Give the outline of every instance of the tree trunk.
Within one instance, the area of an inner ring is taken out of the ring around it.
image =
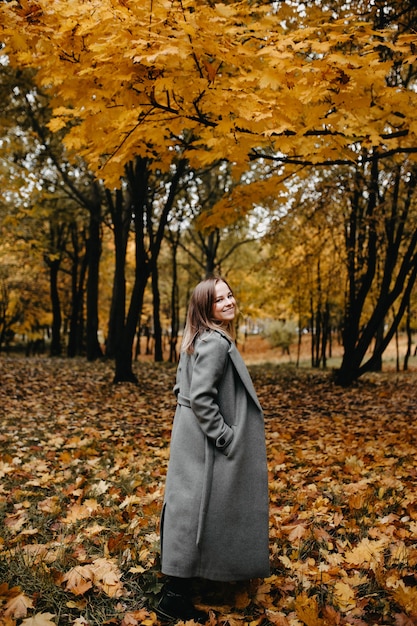
[[[412,337],[411,318],[411,308],[409,302],[407,306],[406,321],[407,348],[404,358],[403,369],[405,371],[409,370],[408,369],[408,365],[409,359],[411,355]]]
[[[67,356],[71,358],[84,353],[84,303],[85,285],[88,261],[86,249],[85,232],[79,232],[78,227],[76,223],[72,223],[70,227],[72,246],[72,253],[68,255],[71,261],[71,308],[68,343],[67,350]],[[79,253],[83,250],[83,254]]]
[[[359,368],[375,332],[368,341],[360,340],[360,322],[365,300],[371,288],[376,271],[377,249],[377,236],[375,222],[375,212],[378,196],[378,160],[374,154],[371,169],[371,176],[367,204],[365,210],[362,206],[363,189],[362,188],[361,173],[357,170],[357,179],[352,196],[348,224],[346,228],[346,242],[348,273],[348,298],[342,332],[344,352],[341,366],[336,374],[335,381],[342,386],[350,385],[359,375]]]
[[[129,194],[123,195],[122,190],[117,190],[114,199],[107,189],[106,197],[112,218],[115,255],[115,267],[113,279],[113,284],[112,295],[105,348],[106,357],[111,358],[115,358],[118,346],[120,346],[123,339],[126,307],[126,287],[125,270],[127,246],[132,215],[132,205]]]
[[[81,305],[80,300],[81,294],[78,288],[78,258],[74,257],[72,260],[71,275],[71,309],[69,323],[69,328],[67,350],[67,356],[71,358],[75,357],[78,351],[79,339],[79,318]]]
[[[8,291],[5,284],[2,280],[0,287],[0,351],[1,353],[3,346],[6,342],[6,338],[8,327],[7,313],[9,302]]]
[[[146,159],[137,158],[134,163],[130,163],[127,167],[127,175],[132,201],[132,211],[135,228],[135,277],[126,321],[122,330],[122,335],[116,348],[115,359],[115,371],[114,382],[139,382],[133,371],[133,343],[143,305],[144,293],[150,272],[146,251],[144,227],[144,213],[147,201],[148,187],[148,164]]]
[[[323,368],[327,368],[327,346],[329,342],[330,328],[330,309],[328,301],[326,300],[325,308],[323,316],[322,315],[323,321],[322,335],[321,348],[321,360]]]
[[[311,366],[314,367],[315,359],[314,360],[315,350],[315,327],[314,308],[313,297],[311,293],[310,295],[310,332],[311,340],[310,344],[311,358]]]
[[[155,362],[163,362],[162,330],[160,316],[160,301],[159,284],[158,277],[159,279],[157,263],[153,266],[152,277],[153,306],[154,343],[154,358]]]
[[[381,283],[375,286],[374,282],[377,254],[377,235],[373,215],[373,210],[376,199],[376,192],[369,193],[367,217],[364,223],[365,231],[369,236],[366,259],[367,266],[361,274],[362,267],[350,269],[349,278],[352,284],[343,333],[344,353],[341,366],[335,378],[337,384],[348,386],[365,372],[373,370],[378,364],[386,348],[395,335],[410,300],[410,295],[416,281],[417,273],[417,230],[407,220],[415,189],[415,178],[413,173],[407,183],[405,195],[402,199],[402,209],[399,208],[398,193],[394,190],[390,216],[385,206],[384,222],[385,230],[385,256],[382,261],[383,269]],[[398,309],[390,326],[375,348],[371,357],[364,361],[368,349],[395,302],[399,303]],[[372,287],[377,291],[377,298],[369,319],[359,327],[366,297],[370,294]],[[377,178],[373,163],[373,187]],[[399,187],[399,173],[396,182]]]
[[[169,214],[172,208],[177,191],[179,182],[185,170],[186,161],[182,159],[177,163],[176,170],[170,181],[169,192],[164,206],[158,218],[158,223],[156,229],[153,228],[153,217],[148,188],[150,175],[147,159],[137,158],[135,162],[130,164],[127,168],[127,175],[132,195],[133,211],[135,226],[135,277],[129,309],[121,343],[116,353],[116,368],[114,382],[139,382],[132,369],[134,337],[142,309],[145,289],[150,275],[157,262]]]
[[[219,246],[220,240],[220,231],[216,229],[210,233],[207,238],[206,242],[201,234],[201,238],[203,245],[203,249],[205,253],[206,259],[206,265],[205,270],[207,276],[212,275],[216,269],[216,261],[217,251]],[[221,268],[218,268],[219,273]]]
[[[384,331],[385,319],[383,319],[379,325],[376,332],[375,337],[375,343],[373,353],[375,356],[372,363],[372,368],[369,369],[369,371],[378,372],[382,372],[382,360],[381,345],[383,341],[384,335]]]
[[[62,352],[61,335],[62,315],[58,287],[58,274],[60,266],[60,259],[47,261],[50,269],[50,291],[52,310],[51,340],[50,349],[50,356],[61,356]]]
[[[179,314],[178,291],[177,260],[178,241],[174,240],[172,243],[172,276],[171,299],[171,323],[170,338],[169,361],[171,363],[176,363],[178,358],[177,350],[177,346],[179,326]]]
[[[87,280],[86,307],[87,311],[86,328],[86,356],[88,361],[93,361],[103,356],[98,336],[99,326],[98,302],[99,300],[99,275],[100,261],[102,249],[101,240],[101,201],[98,196],[96,200],[92,205],[90,210],[89,233],[87,244],[88,273]]]
[[[137,323],[140,313],[142,309],[144,294],[148,278],[144,273],[136,277],[135,283],[132,292],[130,304],[121,344],[116,350],[115,371],[114,382],[131,382],[138,383],[138,379],[133,372],[133,346]]]

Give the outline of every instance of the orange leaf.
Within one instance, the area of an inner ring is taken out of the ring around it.
[[[374,569],[383,557],[384,550],[388,541],[388,537],[377,541],[373,541],[365,538],[354,548],[345,554],[345,559],[348,564],[360,565],[365,568]]]
[[[295,602],[295,606],[297,617],[307,626],[325,626],[325,622],[318,616],[318,605],[316,597],[308,597],[307,594],[303,593],[296,598]]]
[[[393,595],[396,601],[402,607],[413,617],[417,617],[417,588],[413,587],[409,587],[405,586],[401,580],[398,586],[394,591]]]
[[[243,591],[238,593],[237,592],[235,599],[235,605],[237,609],[243,609],[250,605],[251,600],[247,591]]]

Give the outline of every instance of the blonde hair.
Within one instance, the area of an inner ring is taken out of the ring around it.
[[[226,323],[220,322],[212,317],[215,298],[215,288],[218,282],[224,282],[231,291],[230,286],[226,280],[219,276],[209,276],[197,284],[191,296],[189,303],[181,347],[181,351],[190,354],[194,353],[194,346],[196,338],[203,332],[208,329],[216,330],[221,329],[229,336],[231,340],[235,340],[235,325],[233,320]]]

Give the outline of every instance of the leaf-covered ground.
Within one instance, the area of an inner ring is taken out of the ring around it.
[[[24,624],[30,626],[114,624],[122,626],[151,625],[159,623],[151,606],[161,586],[158,565],[158,522],[169,450],[170,429],[175,406],[172,391],[175,369],[165,364],[139,363],[136,367],[141,385],[112,385],[112,363],[62,359],[5,357],[0,358],[0,625]],[[416,373],[373,375],[347,390],[333,386],[328,373],[295,370],[288,366],[251,366],[250,370],[265,411],[270,478],[270,534],[271,578],[248,585],[213,586],[209,591],[196,587],[196,602],[210,610],[210,625],[321,626],[376,624],[408,626],[417,625],[417,470]]]

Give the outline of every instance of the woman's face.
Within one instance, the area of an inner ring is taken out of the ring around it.
[[[232,292],[226,283],[222,281],[218,281],[215,286],[215,295],[212,314],[215,320],[226,323],[234,319],[236,312],[236,302]]]

